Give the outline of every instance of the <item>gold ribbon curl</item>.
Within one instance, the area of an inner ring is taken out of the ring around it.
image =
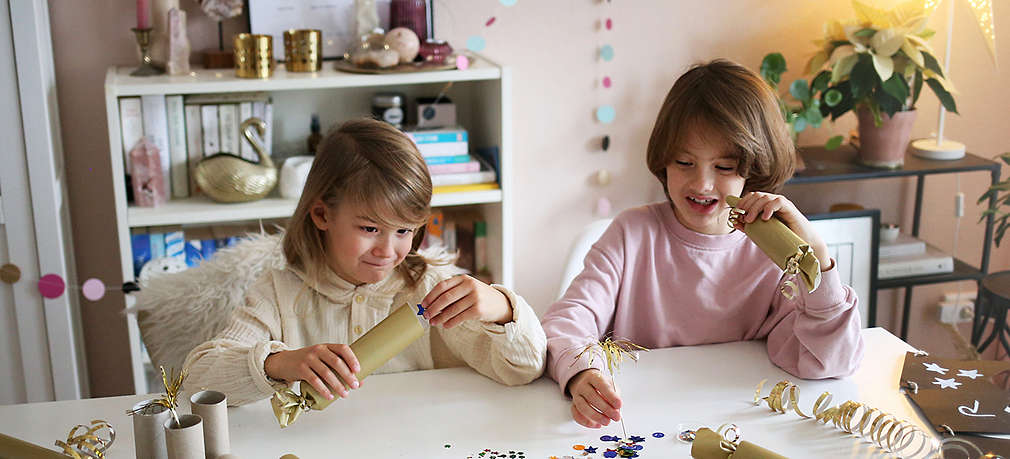
[[[831,406],[832,395],[825,391],[816,400],[812,408],[812,415],[806,415],[799,409],[799,387],[788,381],[781,381],[771,388],[771,392],[765,397],[760,396],[762,387],[767,380],[761,380],[757,386],[752,403],[757,406],[764,400],[773,411],[783,414],[791,410],[801,417],[807,419],[814,418],[816,422],[831,424],[837,429],[868,441],[885,452],[905,457],[933,457],[941,451],[941,442],[925,431],[910,422],[902,420],[891,414],[855,401],[847,401],[837,406]],[[911,451],[912,446],[918,447]]]
[[[584,346],[582,350],[574,359],[570,367],[580,360],[582,356],[588,352],[590,356],[589,366],[591,366],[596,355],[594,351],[598,348],[606,360],[608,370],[612,376],[619,370],[625,355],[634,361],[638,360],[637,350],[647,351],[650,350],[625,339],[614,339],[608,335],[603,341],[594,341]]]
[[[116,436],[115,429],[105,420],[92,420],[89,425],[80,424],[73,427],[68,434],[66,441],[56,440],[55,445],[63,449],[63,453],[70,457],[78,459],[89,458],[104,459],[106,450],[113,444]]]
[[[162,397],[148,401],[135,409],[126,410],[127,414],[132,416],[146,409],[152,405],[158,405],[163,406],[169,410],[177,426],[179,421],[175,408],[178,408],[178,396],[188,372],[184,368],[177,376],[172,369],[168,374],[162,365],[160,368],[163,385],[165,392]]]

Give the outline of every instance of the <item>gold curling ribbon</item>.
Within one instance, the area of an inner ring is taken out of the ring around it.
[[[743,227],[743,232],[784,272],[784,276],[797,276],[803,279],[809,293],[817,289],[821,279],[820,264],[811,246],[791,230],[780,220],[776,218],[772,218],[766,221],[759,218],[750,223],[743,223],[741,210],[734,207],[730,209],[729,226],[734,228],[737,223]],[[797,287],[790,278],[784,282],[782,293],[790,299],[794,298]],[[727,196],[726,201],[731,207],[739,204],[740,198],[735,196]]]
[[[423,319],[410,304],[403,304],[362,336],[349,345],[360,365],[360,371],[355,374],[356,378],[361,381],[422,336],[425,331]],[[272,408],[281,428],[285,428],[297,419],[301,412],[312,410],[323,410],[337,399],[329,400],[317,393],[309,384],[302,382],[300,387],[302,394],[297,393],[290,389],[275,392],[271,399]],[[344,382],[345,387],[350,387]]]
[[[625,355],[634,361],[638,360],[637,350],[648,351],[649,350],[626,339],[614,339],[608,335],[603,341],[594,341],[584,346],[582,350],[574,359],[570,367],[580,360],[582,356],[588,352],[590,356],[589,364],[592,365],[596,355],[595,349],[599,349],[607,362],[607,367],[612,377],[615,372],[619,370]]]
[[[764,400],[773,411],[783,414],[790,410],[794,411],[803,418],[814,418],[816,422],[831,424],[837,429],[866,440],[888,453],[895,454],[902,457],[933,457],[940,452],[941,442],[917,426],[890,414],[864,404],[852,401],[847,401],[837,406],[831,406],[832,396],[829,392],[824,392],[818,397],[813,406],[812,416],[805,415],[799,408],[799,387],[788,381],[781,381],[774,386],[768,396],[760,397],[761,389],[766,380],[762,380],[758,385],[753,399],[754,405],[759,405]],[[912,446],[918,447],[911,451]],[[788,399],[784,398],[788,392]]]
[[[160,368],[163,385],[165,392],[163,396],[159,398],[151,400],[135,409],[131,410],[126,410],[126,414],[132,416],[146,409],[151,405],[160,405],[166,407],[172,415],[176,425],[180,425],[177,413],[175,409],[178,407],[178,396],[188,372],[184,369],[177,376],[172,369],[168,374],[162,365]]]
[[[94,420],[88,425],[79,424],[73,427],[68,434],[66,441],[56,441],[55,444],[63,449],[64,455],[75,458],[81,459],[85,457],[99,459],[104,459],[106,450],[113,444],[116,436],[114,429],[106,420]],[[106,436],[101,435],[104,429]]]

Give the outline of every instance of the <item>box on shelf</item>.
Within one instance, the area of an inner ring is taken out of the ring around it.
[[[881,240],[879,244],[878,255],[881,257],[887,257],[905,255],[923,254],[926,250],[926,243],[910,235],[899,233],[897,238],[893,241],[887,241]]]
[[[948,273],[953,272],[954,268],[953,257],[928,244],[924,253],[883,257],[878,258],[878,279],[888,279],[900,277]]]

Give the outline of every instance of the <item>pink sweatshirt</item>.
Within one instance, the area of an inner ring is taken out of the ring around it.
[[[766,338],[770,361],[799,378],[823,378],[849,375],[858,367],[863,355],[857,298],[851,287],[841,284],[836,268],[822,273],[821,286],[809,295],[803,287],[792,301],[780,293],[781,270],[740,230],[724,235],[706,235],[689,230],[677,220],[668,201],[622,211],[586,255],[583,271],[574,279],[562,299],[553,304],[541,320],[548,339],[547,372],[565,391],[569,378],[589,367],[604,369],[604,362],[598,357],[590,365],[588,353],[573,365],[573,360],[586,344],[611,332],[615,338],[623,338],[650,349]]]

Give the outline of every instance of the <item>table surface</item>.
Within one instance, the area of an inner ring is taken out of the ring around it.
[[[583,428],[571,420],[569,400],[562,395],[555,382],[546,377],[521,387],[504,387],[465,367],[371,376],[348,399],[336,401],[327,410],[304,413],[292,426],[280,430],[267,400],[228,410],[232,452],[243,458],[276,458],[290,452],[304,459],[320,457],[388,457],[465,458],[486,450],[523,452],[526,458],[573,455],[579,457],[574,445],[596,446],[599,452],[588,456],[599,458],[609,444],[600,440],[601,435],[621,435],[620,422],[598,430]],[[859,401],[925,427],[916,409],[898,388],[904,353],[913,348],[881,328],[863,330],[867,353],[859,371],[847,378],[816,381],[796,379],[770,363],[763,340],[657,350],[642,353],[638,363],[627,360],[617,378],[625,404],[623,411],[629,435],[645,436],[641,457],[689,457],[690,446],[675,439],[680,425],[699,424],[715,427],[730,421],[739,425],[744,439],[789,457],[890,457],[869,443],[793,413],[781,415],[751,403],[757,382],[767,378],[763,395],[779,380],[788,379],[800,384],[800,407],[807,413],[822,390],[832,392],[835,406],[847,400]],[[117,438],[107,458],[134,457],[132,422],[124,411],[149,396],[137,395],[94,399],[0,406],[0,432],[51,448],[75,424],[103,418],[117,429]],[[188,402],[184,402],[180,412],[189,412]],[[663,438],[652,437],[654,431],[666,434]]]

